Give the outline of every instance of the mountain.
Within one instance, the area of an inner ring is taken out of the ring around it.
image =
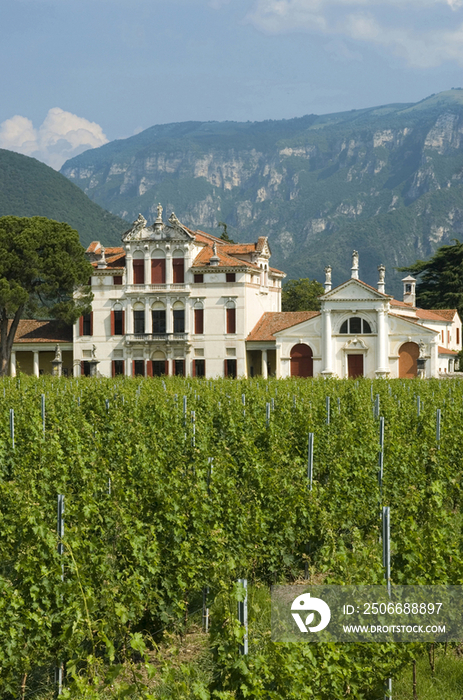
[[[350,275],[352,248],[360,252],[360,278],[376,286],[378,264],[387,265],[386,290],[401,295],[400,274],[393,269],[430,256],[437,247],[463,234],[463,89],[454,89],[428,97],[417,104],[395,104],[323,116],[311,115],[289,120],[239,123],[231,122],[190,122],[154,126],[128,139],[115,141],[75,157],[64,164],[61,172],[85,191],[91,199],[121,217],[134,221],[140,211],[150,222],[156,217],[156,205],[161,202],[168,214],[173,209],[183,223],[217,234],[218,221],[227,222],[229,235],[236,241],[255,241],[259,235],[268,235],[273,255],[272,264],[287,272],[289,277],[309,276],[324,281],[323,267],[331,263],[335,285]]]
[[[51,168],[35,159],[8,150],[0,149],[0,216],[10,215],[21,216],[42,216],[59,221],[67,222],[78,231],[81,242],[86,248],[92,240],[103,238],[109,244],[120,244],[121,235],[128,227],[125,221],[103,209],[97,204],[93,202],[75,185],[62,175]]]

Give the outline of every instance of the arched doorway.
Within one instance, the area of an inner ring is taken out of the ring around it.
[[[291,360],[291,376],[308,377],[313,377],[313,353],[311,348],[305,344],[296,344],[291,350],[290,356]]]
[[[419,345],[413,342],[406,342],[400,347],[399,354],[399,378],[412,378],[417,376],[417,360],[419,356]]]

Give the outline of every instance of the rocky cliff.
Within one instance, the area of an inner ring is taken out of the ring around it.
[[[322,279],[324,265],[332,264],[335,284],[349,276],[351,249],[356,248],[360,251],[361,278],[376,285],[376,266],[382,262],[388,267],[387,291],[400,294],[400,274],[393,272],[393,266],[404,265],[431,254],[440,245],[463,234],[463,90],[452,90],[413,104],[392,105],[325,116],[311,115],[297,119],[256,123],[206,123],[194,122],[156,126],[126,140],[116,141],[65,162],[61,172],[79,187],[94,201],[117,215],[131,221],[141,212],[149,220],[154,219],[159,200],[167,211],[174,210],[183,222],[216,234],[219,221],[227,222],[231,236],[237,241],[256,240],[259,235],[269,235],[274,265],[286,271],[290,277],[307,276]]]

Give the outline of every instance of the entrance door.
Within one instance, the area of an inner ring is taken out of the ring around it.
[[[313,355],[312,350],[307,344],[296,344],[291,350],[290,356],[291,360],[291,376],[308,377],[313,377]]]
[[[417,360],[419,356],[419,348],[418,344],[411,342],[407,342],[400,347],[399,354],[399,378],[412,378],[417,376]]]
[[[348,354],[347,358],[348,364],[348,377],[351,378],[361,377],[364,373],[363,360],[364,359],[362,354]]]

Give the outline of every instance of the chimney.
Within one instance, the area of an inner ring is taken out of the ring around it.
[[[411,276],[408,276],[402,279],[404,287],[403,288],[403,301],[408,304],[414,307],[416,302],[416,289],[415,291],[416,283],[416,279]]]
[[[98,260],[97,267],[99,269],[105,269],[107,268],[107,264],[105,256],[105,250],[103,246],[101,246],[101,250],[100,259]]]
[[[358,252],[354,250],[352,254],[352,259],[351,278],[354,279],[359,279],[359,259]]]
[[[381,265],[378,266],[379,278],[378,284],[377,288],[379,293],[385,294],[385,266],[381,264]]]
[[[324,292],[326,293],[330,291],[331,291],[332,286],[331,275],[332,270],[331,266],[328,266],[324,268],[325,275]]]
[[[210,266],[218,266],[220,262],[220,259],[217,254],[217,245],[215,242],[213,245],[213,254],[210,259]]]

